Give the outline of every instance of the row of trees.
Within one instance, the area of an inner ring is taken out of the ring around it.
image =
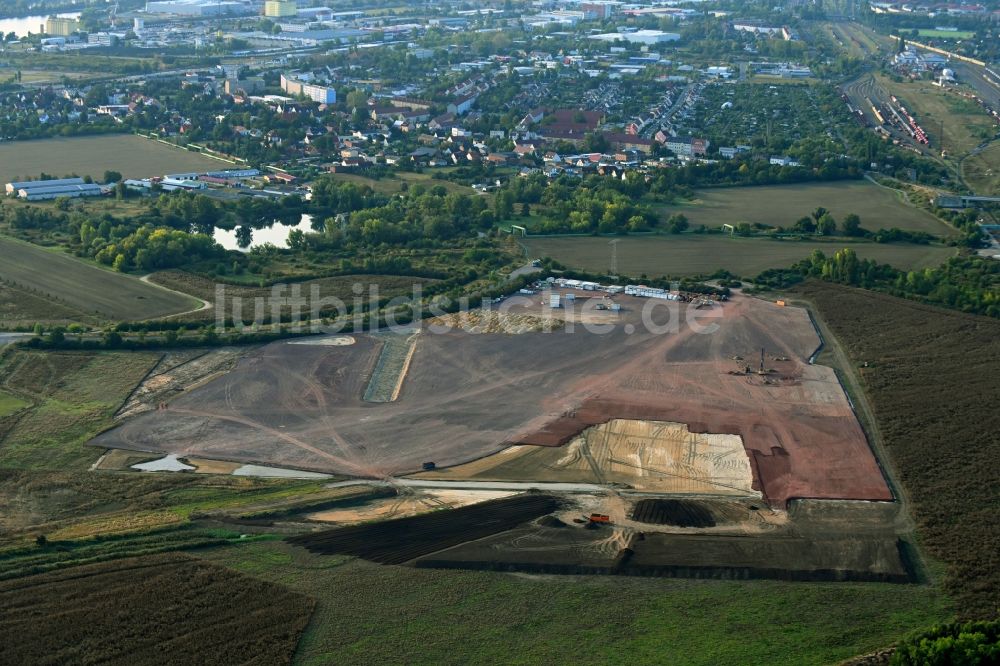
[[[905,272],[873,260],[859,258],[853,249],[845,248],[829,256],[816,249],[811,256],[787,269],[768,270],[756,277],[755,283],[762,287],[783,288],[811,277],[847,285],[884,291],[899,296],[921,300],[965,311],[1000,318],[1000,262],[974,255],[954,257],[939,267]]]

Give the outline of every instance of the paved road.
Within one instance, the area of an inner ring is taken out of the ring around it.
[[[529,263],[511,272],[508,279],[512,280],[524,275],[541,272],[541,268]]]
[[[587,494],[612,492],[625,496],[636,496],[641,497],[654,496],[708,498],[722,497],[728,499],[739,497],[758,499],[759,495],[755,493],[740,496],[727,494],[709,495],[703,493],[657,492],[588,483],[542,482],[462,481],[450,481],[408,478],[390,478],[385,480],[354,479],[326,484],[326,488],[334,488],[366,485],[399,488],[470,490],[493,491],[528,491],[533,490],[550,492]]]
[[[32,334],[26,333],[4,333],[0,332],[0,347],[10,343],[18,340],[32,337]]]
[[[418,479],[391,478],[383,481],[360,479],[355,479],[327,484],[327,488],[334,488],[361,485],[371,485],[401,487],[449,489],[472,490],[521,490],[526,491],[531,489],[575,493],[585,493],[606,492],[609,488],[600,485],[584,483],[506,482],[486,481],[482,482],[472,481],[445,481]]]

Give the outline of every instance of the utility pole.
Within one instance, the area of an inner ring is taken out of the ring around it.
[[[611,260],[610,275],[617,278],[618,272],[617,249],[617,245],[620,239],[616,238],[609,243],[612,249]]]

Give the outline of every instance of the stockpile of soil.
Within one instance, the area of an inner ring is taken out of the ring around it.
[[[566,527],[566,523],[565,523],[558,518],[554,516],[550,515],[546,515],[539,519],[538,524],[544,527],[561,528]]]
[[[430,320],[430,325],[446,326],[474,333],[500,333],[517,334],[541,331],[546,328],[546,320],[537,316],[518,314],[502,314],[498,312],[486,310],[474,310],[445,315]]]
[[[555,498],[547,495],[527,494],[486,502],[456,509],[308,534],[289,538],[290,543],[302,546],[315,553],[352,555],[383,564],[400,564],[421,556],[512,529],[523,523],[555,511],[560,505]]]
[[[635,506],[631,518],[636,521],[651,524],[701,528],[715,526],[716,522],[710,510],[702,504],[687,500],[661,499],[647,499],[639,501]]]

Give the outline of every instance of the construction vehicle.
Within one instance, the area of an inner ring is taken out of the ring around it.
[[[714,301],[704,296],[699,297],[695,298],[691,301],[697,309],[714,306],[715,302]]]
[[[765,368],[765,351],[763,347],[761,350],[759,366],[757,373],[759,375],[765,375],[769,373],[769,370]]]

